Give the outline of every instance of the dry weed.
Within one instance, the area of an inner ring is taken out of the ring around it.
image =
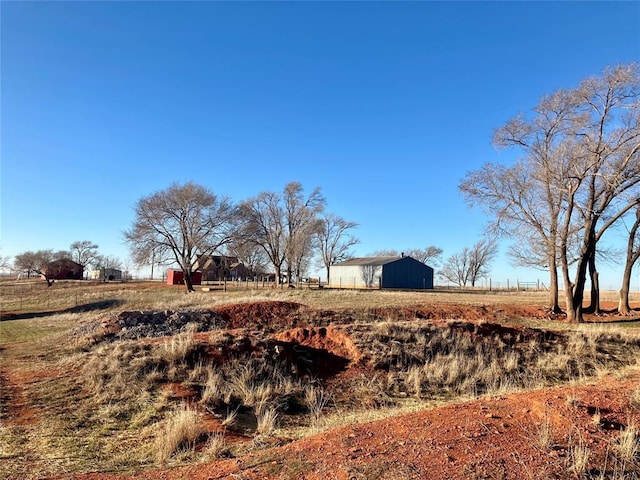
[[[615,446],[618,457],[621,461],[630,463],[635,461],[640,451],[640,441],[639,430],[633,421],[630,421],[625,429],[621,431],[616,445]]]
[[[169,412],[159,429],[154,442],[154,449],[157,461],[163,463],[178,453],[191,452],[195,451],[196,441],[203,432],[200,422],[200,416],[195,410],[185,404]]]
[[[208,439],[202,451],[203,457],[203,461],[210,460],[214,460],[221,457],[223,452],[226,450],[226,441],[224,432],[215,432],[210,434]]]
[[[318,427],[324,408],[328,405],[330,398],[329,394],[325,390],[320,387],[310,385],[305,388],[304,395],[304,399],[310,414],[311,414],[313,427]]]
[[[568,468],[579,478],[587,471],[590,454],[590,450],[581,441],[576,445],[572,445],[569,450],[569,458],[568,456],[569,463]]]
[[[192,330],[171,337],[164,342],[161,358],[171,365],[175,365],[184,362],[187,357],[193,350],[196,344]]]
[[[274,432],[276,428],[279,415],[275,408],[267,408],[259,415],[257,415],[257,433],[262,436],[270,436]]]

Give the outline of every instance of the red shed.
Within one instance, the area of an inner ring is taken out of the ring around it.
[[[167,285],[184,285],[184,273],[180,270],[175,270],[169,269],[167,272]],[[191,277],[193,285],[200,285],[202,280],[202,272],[192,272]]]

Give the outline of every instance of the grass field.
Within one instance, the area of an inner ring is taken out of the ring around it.
[[[508,392],[582,381],[612,372],[621,375],[636,367],[640,354],[640,329],[637,321],[577,326],[542,317],[511,316],[505,306],[544,309],[546,292],[466,292],[452,291],[396,292],[287,289],[210,291],[186,294],[182,288],[152,283],[106,284],[62,281],[49,288],[38,282],[0,282],[0,405],[0,478],[37,478],[62,472],[103,471],[129,471],[214,458],[261,448],[274,438],[286,441],[330,428],[416,410],[489,393]],[[201,309],[256,302],[296,302],[309,310],[293,310],[280,326],[254,323],[241,330],[201,332],[187,330],[168,338],[153,340],[113,340],[94,332],[101,319],[123,311]],[[305,329],[317,337],[314,344],[308,338],[301,358],[271,361],[267,349],[270,341],[283,341],[284,330],[301,335]],[[299,374],[307,355],[323,355],[322,362],[352,361],[353,367],[312,375]],[[448,305],[457,307],[455,318],[439,318],[439,322],[419,320],[414,313]],[[474,316],[486,309],[488,317],[467,324],[464,309],[473,307]],[[509,328],[484,331],[497,318]],[[603,303],[616,301],[616,292],[604,292]],[[338,327],[326,330],[329,310]],[[632,294],[632,304],[638,307],[640,295]]]

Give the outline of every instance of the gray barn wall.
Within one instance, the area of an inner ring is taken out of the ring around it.
[[[382,266],[362,266],[358,265],[340,266],[333,265],[330,270],[330,275],[329,286],[335,288],[380,288],[380,279],[382,272]]]

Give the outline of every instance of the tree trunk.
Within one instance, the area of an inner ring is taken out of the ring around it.
[[[636,218],[629,232],[628,242],[627,246],[626,259],[621,288],[619,292],[619,299],[618,312],[621,314],[628,315],[631,311],[629,303],[629,296],[631,281],[631,277],[634,265],[640,256],[640,246],[636,249],[634,249],[636,242],[636,237],[638,230],[640,227],[640,206],[638,206],[636,210]]]
[[[593,251],[588,260],[588,264],[589,274],[591,282],[590,297],[590,305],[583,311],[586,313],[600,313],[600,301],[599,278],[598,272],[596,268],[595,257],[595,251]]]
[[[587,266],[585,260],[579,260],[576,272],[576,280],[571,289],[569,288],[571,301],[567,306],[567,320],[573,323],[583,323],[583,312],[584,290],[586,282],[586,268]]]
[[[563,260],[562,270],[563,274],[565,301],[565,305],[567,320],[570,323],[582,323],[582,305],[584,293],[584,288],[585,266],[584,262],[579,261],[578,266],[578,270],[576,273],[576,284],[572,283],[569,274],[568,264]],[[582,274],[580,274],[580,269],[584,270]]]
[[[629,293],[630,289],[631,277],[633,265],[627,262],[625,266],[621,288],[619,292],[619,296],[618,313],[625,315],[629,315],[631,311],[629,303]]]
[[[193,285],[191,275],[192,277],[192,272],[189,270],[183,270],[184,276],[184,280],[186,288],[187,293],[194,292],[195,292]]]
[[[558,274],[556,261],[555,252],[549,257],[549,271],[550,275],[549,296],[549,308],[552,314],[562,313],[559,304],[559,297]]]

